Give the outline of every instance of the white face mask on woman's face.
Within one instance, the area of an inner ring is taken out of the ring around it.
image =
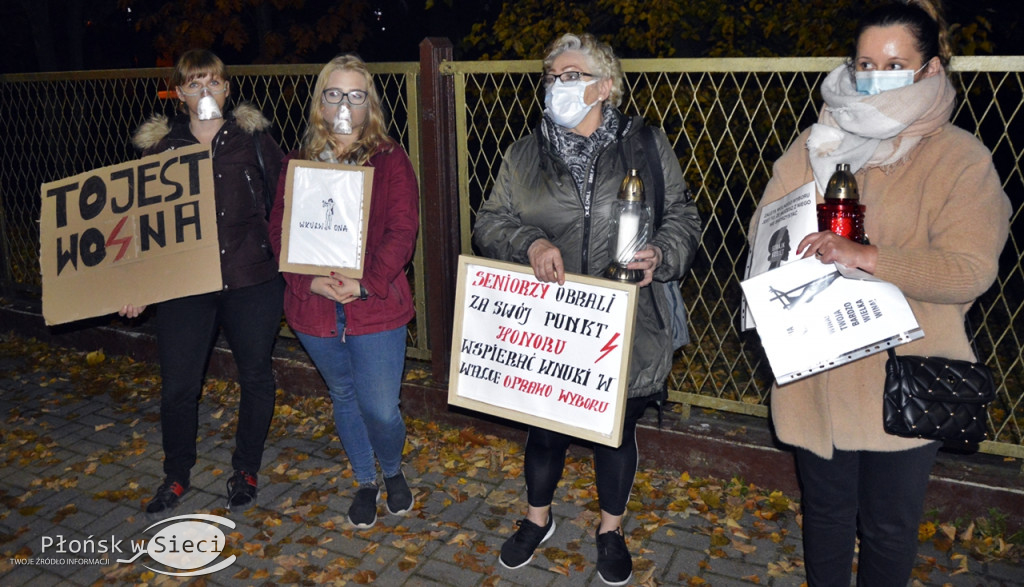
[[[557,81],[545,90],[545,99],[546,113],[558,125],[567,128],[575,128],[580,123],[599,100],[589,105],[585,103],[584,94],[587,87],[598,80],[593,80],[586,82],[580,80],[572,82]]]
[[[866,95],[873,95],[886,91],[912,85],[916,74],[923,70],[927,67],[927,62],[919,70],[876,70],[855,72],[856,88],[859,93]]]

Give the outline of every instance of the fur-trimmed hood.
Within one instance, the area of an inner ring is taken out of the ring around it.
[[[132,138],[133,145],[140,150],[145,150],[154,146],[170,133],[171,127],[171,120],[165,115],[154,115],[145,122],[137,129]],[[246,102],[240,102],[232,109],[229,115],[241,130],[248,134],[253,134],[270,129],[271,123],[258,108]]]

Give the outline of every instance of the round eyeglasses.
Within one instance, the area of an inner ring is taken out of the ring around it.
[[[326,103],[334,105],[340,104],[346,97],[349,104],[353,106],[361,105],[366,102],[368,95],[368,91],[359,90],[355,90],[348,92],[344,92],[339,89],[329,88],[323,91],[323,98]]]
[[[592,78],[597,76],[589,73],[576,71],[567,71],[557,75],[549,74],[542,75],[542,78],[544,85],[549,87],[555,83],[556,79],[566,83],[579,81],[583,77]]]

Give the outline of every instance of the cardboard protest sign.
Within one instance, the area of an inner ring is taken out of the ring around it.
[[[357,166],[298,160],[291,160],[287,171],[280,262],[280,270],[293,273],[328,276],[333,272],[347,277],[362,278],[373,175],[373,168]]]
[[[814,258],[806,258],[760,274],[742,282],[741,286],[754,316],[757,330],[778,384],[782,385],[922,337],[923,333],[904,295],[895,285],[878,279],[862,271],[831,263],[825,264]]]
[[[40,260],[43,280],[42,289],[43,313],[46,324],[58,324],[115,312],[126,304],[144,305],[222,289],[211,156],[207,146],[197,145],[102,168],[41,185]]]
[[[459,262],[448,403],[612,446],[620,446],[638,289],[635,285],[567,273],[565,285],[537,281],[531,267],[463,255]]]

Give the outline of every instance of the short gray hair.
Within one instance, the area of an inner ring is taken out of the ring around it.
[[[624,78],[620,61],[609,44],[598,41],[590,32],[579,35],[568,33],[562,36],[548,46],[543,62],[544,72],[549,71],[554,61],[558,56],[567,51],[573,51],[583,54],[593,66],[592,74],[600,78],[610,78],[613,83],[608,101],[613,106],[618,107],[623,96]]]

